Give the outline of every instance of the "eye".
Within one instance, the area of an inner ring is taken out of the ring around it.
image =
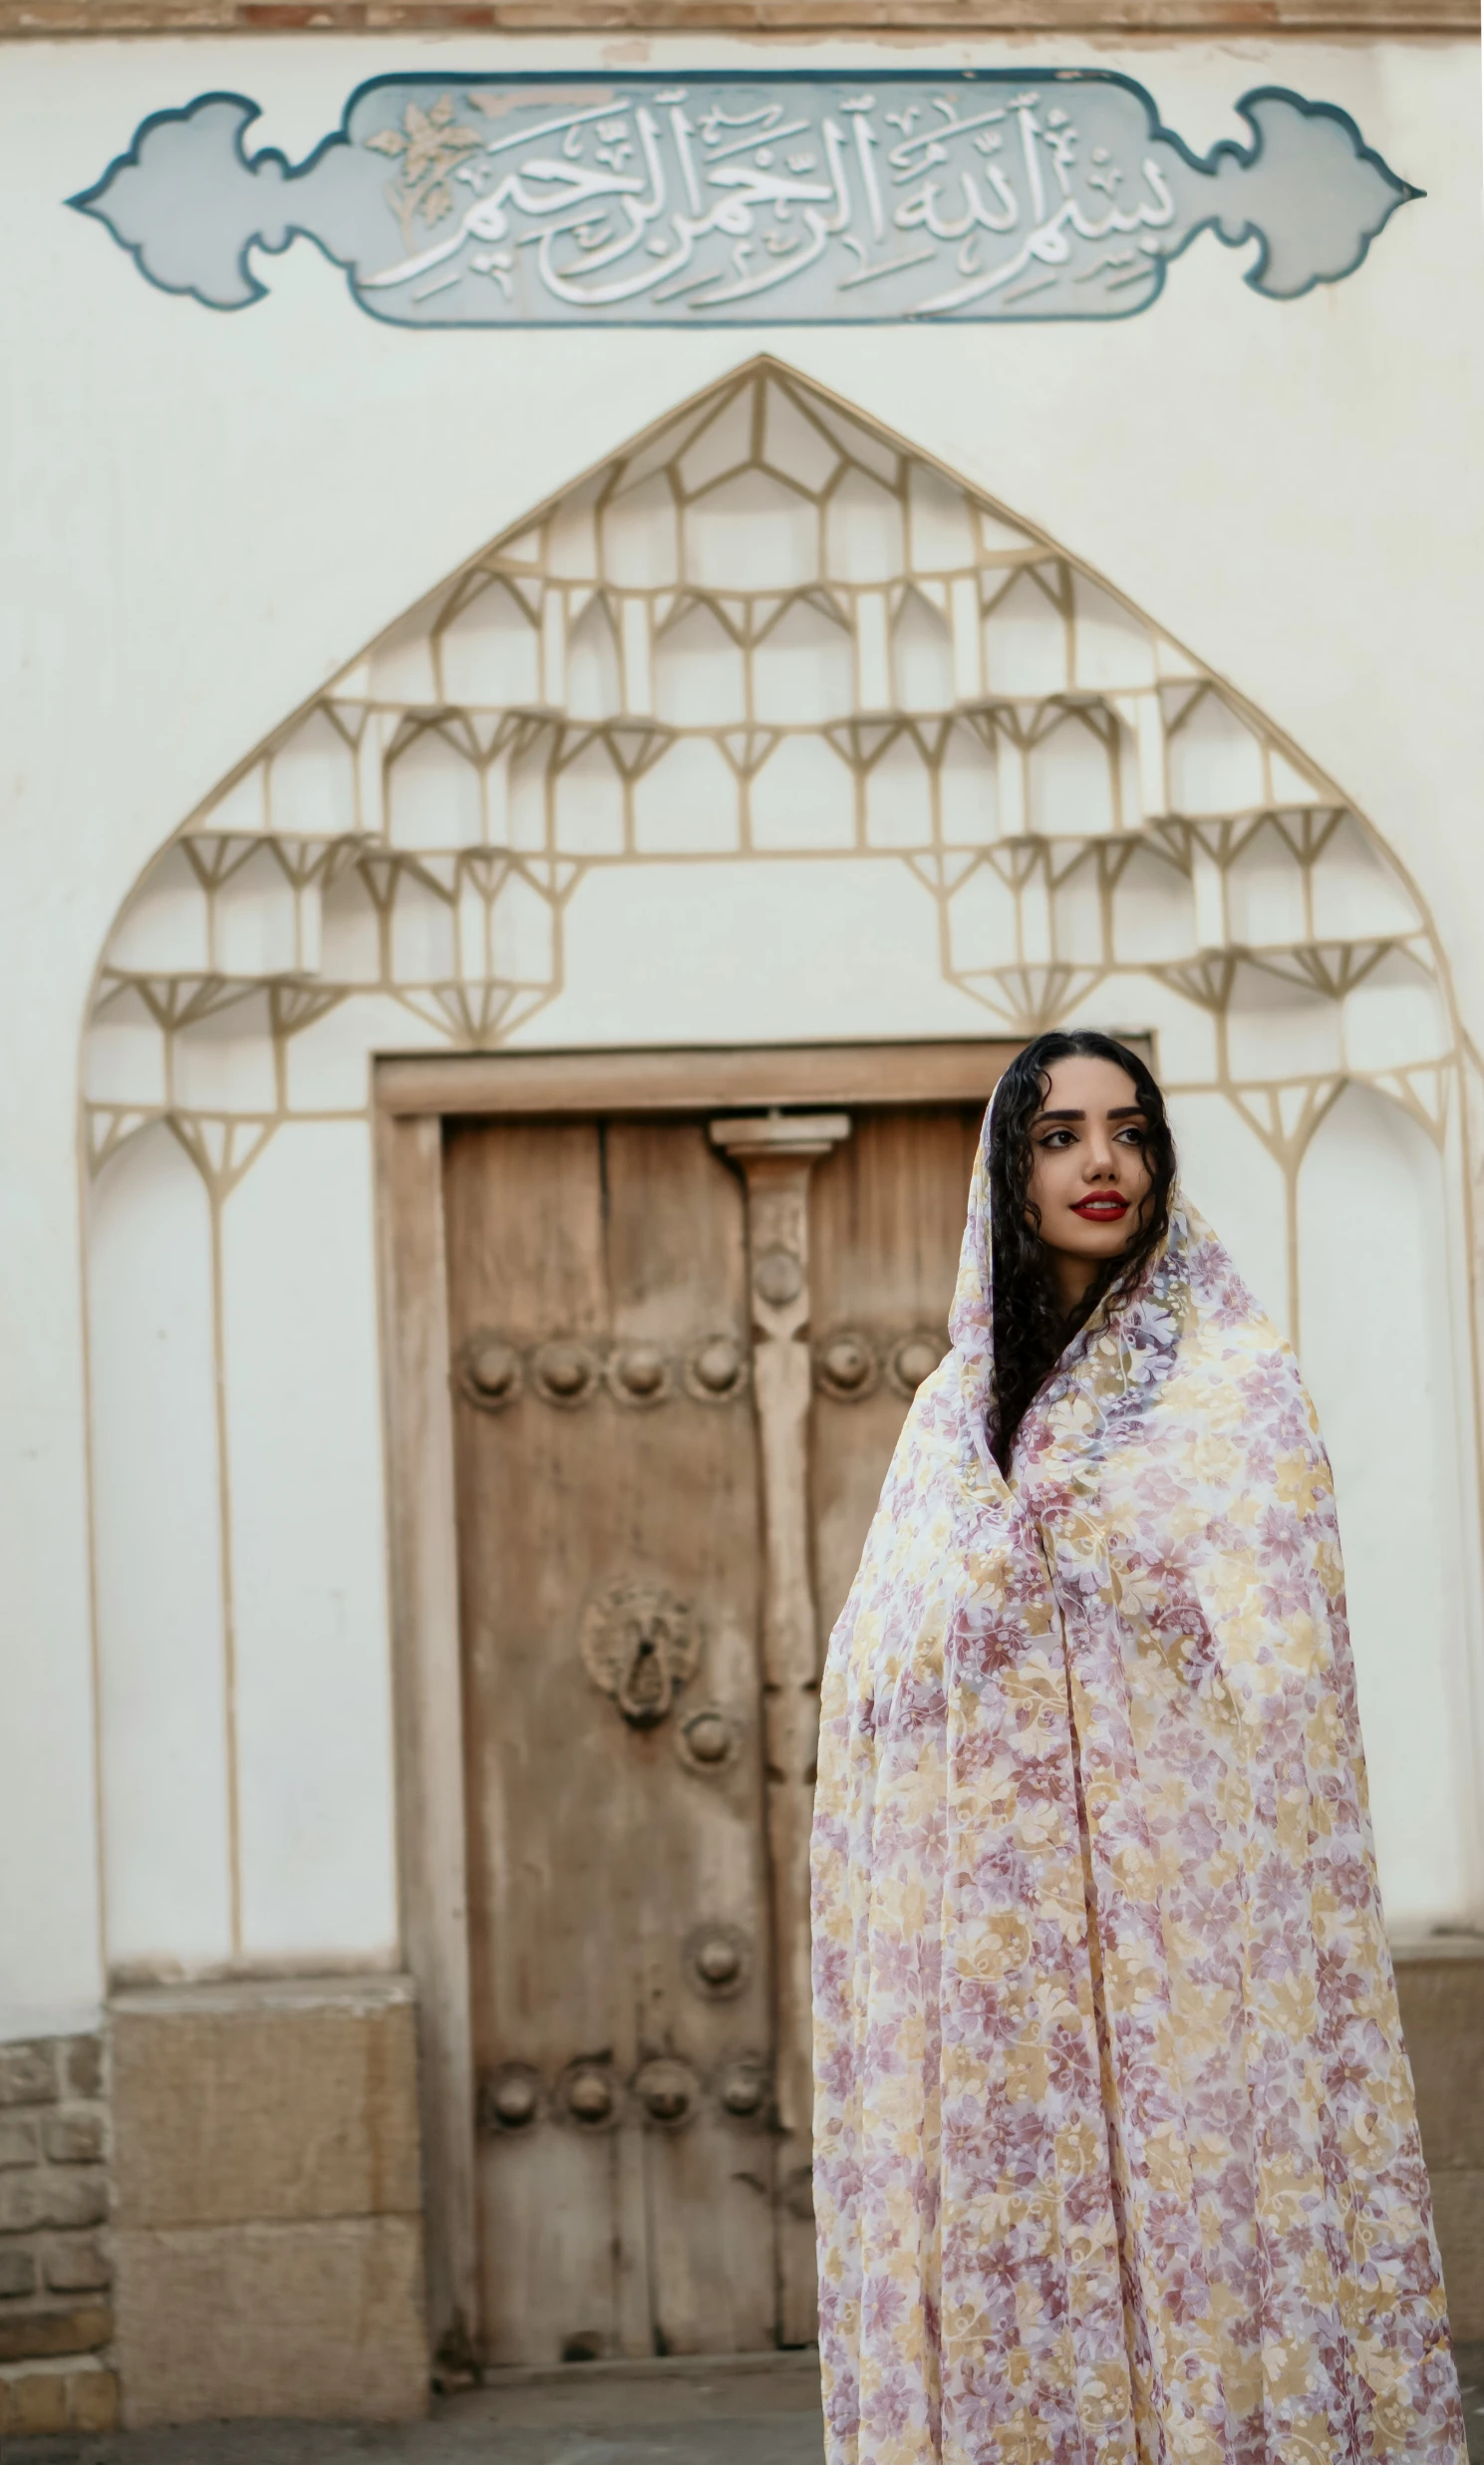
[[[1054,1149],[1072,1143],[1072,1132],[1065,1128],[1056,1128],[1043,1135],[1039,1143],[1045,1149]]]
[[[1131,1124],[1123,1127],[1115,1134],[1124,1143],[1142,1149],[1145,1141],[1146,1133],[1142,1126]]]

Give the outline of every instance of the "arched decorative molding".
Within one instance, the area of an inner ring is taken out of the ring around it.
[[[1022,1034],[1088,1011],[1156,1027],[1174,1083],[1222,1087],[1290,1177],[1323,1110],[1346,1077],[1380,1085],[1442,1137],[1458,1056],[1444,969],[1413,887],[1339,790],[1219,679],[1051,541],[780,367],[762,362],[722,384],[471,559],[286,722],[183,825],[129,899],[103,959],[86,1063],[89,1154],[95,1166],[150,1118],[168,1118],[214,1188],[229,1190],[282,1121],[345,1113],[357,1055],[438,1044],[479,1051],[522,1040],[565,986],[566,917],[586,883],[613,867],[873,859],[908,870],[936,905],[942,974],[1004,1029]]]
[[[728,1042],[748,996],[726,975],[790,953],[737,1041],[868,1033],[929,1036],[1084,1022],[1153,1032],[1197,1196],[1210,1204],[1275,1315],[1301,1328],[1301,1174],[1310,1143],[1350,1081],[1378,1091],[1419,1124],[1441,1159],[1455,1353],[1470,1357],[1470,1191],[1460,1052],[1444,960],[1413,884],[1341,791],[1220,678],[1045,535],[781,365],[760,359],[698,398],[472,557],[293,714],[182,825],[126,902],[101,962],[83,1066],[87,1156],[101,1213],[111,1206],[126,1151],[160,1123],[195,1162],[208,1196],[211,1320],[198,1339],[221,1405],[227,1720],[230,1924],[216,1958],[303,1954],[337,1921],[333,1894],[306,1917],[242,1870],[271,1813],[238,1732],[249,1671],[280,1646],[282,1592],[252,1571],[332,1432],[285,1433],[282,1463],[258,1463],[252,1517],[230,1497],[235,1368],[275,1341],[289,1273],[271,1240],[231,1242],[224,1232],[274,1155],[273,1185],[343,1193],[343,1253],[315,1252],[322,1361],[372,1360],[369,1063],[376,1054],[607,1042]],[[337,1549],[382,1552],[380,1473],[365,1458],[337,1490]],[[360,1686],[366,1707],[357,1786],[385,1748],[385,1669],[324,1644],[335,1687]],[[804,999],[843,939],[879,1025]],[[138,1719],[121,1732],[119,1802],[153,1805],[164,1780]],[[128,1515],[128,1476],[99,1436],[94,1464],[110,1532]],[[102,1663],[138,1643],[101,1593]],[[1475,1619],[1472,1537],[1450,1579],[1460,1619]],[[1457,1459],[1475,1465],[1471,1386],[1450,1422]],[[304,1720],[329,1716],[333,1681],[318,1694],[298,1663]],[[377,1933],[368,1898],[345,1881],[346,1925]],[[138,1915],[126,1960],[168,1949]],[[390,1815],[363,1862],[389,1874]],[[116,1899],[136,1912],[163,1888],[148,1879]],[[160,1839],[151,1876],[180,1851]]]

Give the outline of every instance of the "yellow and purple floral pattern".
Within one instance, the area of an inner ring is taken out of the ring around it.
[[[991,1308],[984,1153],[971,1197],[949,1357],[916,1397],[827,1663],[814,1848],[816,2177],[828,2465],[1342,2465],[1389,2458],[1464,2465],[1462,2422],[1426,2182],[1375,1880],[1330,1468],[1298,1367],[1208,1228],[1176,1195],[1169,1235],[1133,1294],[1081,1330],[1022,1426],[1008,1482],[990,1456]]]

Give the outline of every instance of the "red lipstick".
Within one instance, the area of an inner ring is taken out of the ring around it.
[[[1090,1192],[1083,1200],[1074,1203],[1072,1210],[1087,1220],[1095,1222],[1108,1222],[1117,1221],[1128,1212],[1129,1202],[1115,1191]]]

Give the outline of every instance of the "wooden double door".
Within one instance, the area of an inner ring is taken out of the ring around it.
[[[806,1858],[822,1647],[848,1590],[889,1456],[914,1387],[941,1357],[984,1098],[745,1109],[620,1109],[446,1122],[444,1173],[455,1434],[482,2356],[495,2364],[764,2349],[814,2334]]]

